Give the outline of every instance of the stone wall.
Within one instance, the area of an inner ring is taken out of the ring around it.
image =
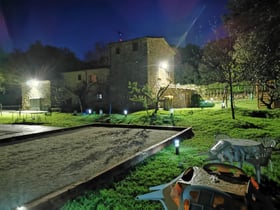
[[[136,81],[141,86],[148,83],[150,87],[156,91],[159,87],[167,84],[167,81],[174,79],[174,52],[164,39],[165,38],[146,37],[127,41],[112,43],[110,46],[110,59],[111,69],[109,82],[111,99],[109,103],[112,105],[112,109],[118,111],[125,109],[128,109],[132,111],[141,108],[129,100],[128,85],[128,81],[134,82]],[[167,74],[159,76],[160,64],[160,63],[164,61],[170,64],[168,70],[161,68]]]
[[[148,83],[150,87],[158,88],[163,86],[167,86],[170,82],[170,81],[174,82],[174,59],[175,53],[173,50],[163,38],[155,38],[153,39],[149,39],[148,42],[148,53],[147,51],[148,57],[148,64],[147,68],[148,74]]]
[[[191,106],[191,98],[194,91],[193,91],[189,89],[177,88],[173,88],[171,87],[166,91],[164,95],[165,97],[170,96],[172,96],[172,104],[170,108],[186,108]]]
[[[101,109],[108,109],[108,104],[109,98],[108,87],[109,83],[108,80],[110,69],[105,67],[104,68],[90,69],[81,70],[77,71],[63,73],[63,78],[65,90],[64,91],[64,108],[69,107],[66,109],[73,109],[68,111],[72,111],[79,106],[79,100],[78,96],[73,93],[78,91],[79,87],[82,83],[86,83],[87,87],[86,94],[87,94],[86,101],[87,107],[84,107],[85,110],[89,108],[97,112]]]

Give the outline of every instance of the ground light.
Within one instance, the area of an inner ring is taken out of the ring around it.
[[[124,110],[123,113],[125,116],[126,117],[128,113],[128,111],[126,110]]]
[[[174,109],[172,108],[168,111],[170,111],[170,116],[172,123],[173,127],[175,125],[174,120]]]
[[[175,139],[174,141],[175,149],[175,154],[178,155],[179,155],[179,149],[180,143],[179,139]]]
[[[168,111],[170,111],[170,117],[173,121],[174,113],[174,109],[172,108]]]
[[[31,79],[27,81],[26,80],[26,84],[30,87],[37,87],[39,83],[40,82],[36,79]]]
[[[86,112],[88,114],[92,114],[92,109],[87,109]]]

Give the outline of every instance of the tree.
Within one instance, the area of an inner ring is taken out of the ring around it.
[[[275,64],[269,67],[266,63],[262,62],[260,57],[266,57],[271,53],[262,51],[264,54],[261,56],[258,54],[260,53],[258,49],[260,42],[256,42],[256,38],[254,32],[249,35],[243,36],[239,36],[234,47],[235,49],[234,55],[233,55],[237,62],[239,68],[246,70],[246,74],[244,75],[244,79],[246,79],[258,87],[259,99],[268,109],[271,109],[274,102],[280,99],[280,86],[279,81],[280,83],[279,65]],[[269,60],[269,58],[266,58],[265,61]]]
[[[49,79],[54,79],[58,77],[60,73],[77,69],[81,68],[83,65],[81,61],[77,58],[73,52],[66,48],[58,48],[48,45],[44,46],[39,40],[29,47],[28,51],[15,50],[9,54],[5,67],[9,71],[10,77],[10,82],[15,83],[20,83],[24,81],[28,80],[32,78],[37,78],[42,80]]]
[[[176,58],[177,62],[175,70],[176,72],[175,76],[176,78],[175,79],[177,83],[186,84],[200,84],[200,75],[198,69],[202,54],[200,47],[196,45],[190,44],[189,44],[184,47],[186,48],[179,48],[177,54],[176,52],[177,57]]]
[[[65,88],[70,92],[76,96],[78,97],[78,101],[81,113],[83,112],[85,107],[87,107],[86,100],[90,87],[89,83],[83,80],[84,81],[82,81],[74,87],[71,87],[66,85]]]
[[[4,87],[4,80],[5,82],[4,78],[3,73],[0,72],[0,94],[4,92],[5,88]],[[1,69],[1,68],[0,67],[0,69]]]
[[[82,79],[78,81],[80,82],[74,83],[69,82],[65,84],[64,83],[64,88],[70,92],[78,98],[79,108],[80,106],[80,112],[84,112],[86,108],[90,108],[87,106],[90,105],[90,101],[92,100],[93,94],[95,98],[97,93],[99,89],[106,91],[106,83],[101,79],[95,80],[89,79],[89,77],[90,73],[86,70],[85,70],[80,74],[81,78]]]
[[[5,76],[7,72],[6,70],[5,72],[4,63],[5,63],[7,58],[7,54],[0,48],[0,94],[3,93],[4,93],[5,89],[5,85],[6,79],[5,81]]]
[[[131,102],[137,102],[141,104],[145,110],[147,114],[148,117],[149,115],[149,114],[148,110],[151,105],[152,103],[153,105],[153,93],[150,87],[146,84],[141,87],[139,87],[138,83],[129,81],[128,84],[128,88]]]
[[[280,39],[279,35],[280,31],[280,13],[279,15],[280,5],[278,0],[265,1],[257,0],[251,0],[239,1],[229,0],[229,14],[225,16],[225,22],[228,30],[236,39],[234,56],[240,69],[246,70],[247,79],[251,81],[255,84],[259,84],[267,92],[269,97],[268,101],[263,100],[263,94],[259,99],[267,105],[267,108],[271,108],[271,104],[276,100],[279,100],[280,90],[278,85],[280,77],[280,49],[279,47]],[[275,81],[276,86],[271,86],[271,81]]]
[[[150,124],[153,124],[153,122],[156,117],[157,113],[159,109],[159,104],[162,97],[168,88],[171,83],[171,82],[167,85],[159,88],[156,92],[147,84],[146,84],[141,87],[139,87],[137,82],[133,82],[129,81],[128,86],[130,98],[131,101],[141,103],[144,109],[146,110],[147,116],[149,116],[148,108],[152,108],[153,110],[151,117],[151,121]]]
[[[158,90],[155,95],[154,104],[154,111],[152,115],[154,115],[154,117],[157,113],[159,109],[159,103],[162,97],[170,85],[171,84],[171,80],[168,84],[169,85],[163,86],[161,86]]]
[[[109,65],[109,52],[108,45],[102,42],[99,42],[95,43],[94,47],[90,50],[85,53],[85,60],[86,64],[90,67],[94,67],[105,66]]]
[[[219,76],[220,79],[215,82],[218,82],[227,83],[229,87],[230,91],[230,102],[232,114],[232,119],[235,119],[234,106],[234,102],[233,89],[232,85],[234,81],[238,81],[240,77],[240,73],[236,67],[235,62],[235,61],[232,57],[234,40],[233,40],[229,37],[227,38],[226,38],[211,42],[206,45],[203,50],[203,63],[205,67],[209,67],[209,74],[213,74]],[[222,101],[227,101],[225,97]],[[227,87],[224,88],[227,89]]]
[[[259,99],[268,109],[272,109],[272,106],[275,101],[279,100],[280,96],[280,86],[279,81],[278,79],[278,84],[276,83],[277,81],[273,80],[269,80],[271,81],[267,81],[264,83],[259,83],[257,84],[259,95]]]

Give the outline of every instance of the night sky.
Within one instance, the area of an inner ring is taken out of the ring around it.
[[[85,52],[93,48],[96,42],[108,43],[118,41],[120,37],[120,31],[122,35],[121,38],[125,40],[147,36],[163,36],[169,44],[183,47],[188,43],[202,45],[213,39],[217,36],[221,36],[223,33],[221,26],[221,17],[226,11],[226,6],[227,0],[0,0],[0,44],[2,49],[9,52],[14,49],[26,50],[29,46],[37,40],[41,40],[42,44],[68,48],[75,53],[78,57],[83,59]]]

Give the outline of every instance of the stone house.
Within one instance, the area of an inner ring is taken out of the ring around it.
[[[116,42],[109,44],[109,66],[104,68],[88,69],[63,73],[64,86],[66,87],[65,102],[64,106],[78,104],[78,99],[72,91],[76,89],[84,82],[88,88],[84,91],[86,94],[86,108],[90,108],[97,112],[101,109],[105,112],[110,113],[123,112],[123,110],[133,111],[141,109],[141,105],[130,101],[128,86],[128,82],[137,82],[139,86],[148,84],[156,94],[160,87],[165,87],[174,81],[174,60],[175,52],[171,46],[166,41],[163,37],[144,37],[131,40]],[[189,103],[187,100],[191,97],[187,95],[190,93],[185,90],[180,90],[180,93],[175,93],[169,89],[163,99],[168,99],[169,107],[173,104],[179,107],[186,107]],[[174,98],[167,95],[174,94]]]
[[[134,110],[140,108],[139,105],[133,103],[129,100],[128,87],[128,81],[136,82],[141,86],[147,83],[156,92],[160,87],[165,86],[174,81],[174,61],[175,51],[169,45],[163,37],[145,37],[142,38],[126,41],[112,43],[109,45],[110,59],[110,73],[109,77],[110,103],[113,110],[121,110],[125,109]]]
[[[105,109],[108,105],[108,100],[109,96],[108,89],[108,77],[110,72],[110,68],[104,67],[102,68],[88,69],[62,73],[63,80],[63,84],[65,93],[63,97],[64,97],[64,101],[63,110],[66,111],[73,111],[73,108],[79,110],[79,98],[77,95],[78,92],[83,92],[84,96],[84,105],[87,107],[82,107],[85,109],[90,108],[94,110]]]

